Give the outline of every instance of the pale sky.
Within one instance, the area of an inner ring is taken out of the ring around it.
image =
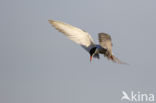
[[[1,0],[0,3],[0,56],[0,103],[125,103],[120,100],[123,90],[129,92],[131,91],[145,93],[152,93],[156,95],[156,84],[155,80],[156,76],[156,48],[155,44],[156,32],[156,0],[77,0]],[[54,29],[47,21],[51,19],[62,21],[78,27],[90,33],[96,43],[98,43],[98,32],[105,32],[111,34],[113,45],[113,53],[122,60],[130,64],[131,65],[122,65],[113,63],[100,55],[100,60],[94,59],[90,64],[89,59],[89,54],[78,45],[68,39],[63,35]]]

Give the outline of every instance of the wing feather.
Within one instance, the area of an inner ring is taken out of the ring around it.
[[[112,47],[111,36],[108,34],[104,33],[100,33],[98,34],[99,38],[99,43],[101,46],[109,51],[109,53],[112,53]]]
[[[122,61],[113,55],[112,54],[111,59],[112,61],[119,64],[127,64],[127,63]]]
[[[116,57],[112,54],[112,47],[111,36],[109,34],[103,33],[99,33],[99,42],[102,47],[106,49],[107,49],[107,50],[104,55],[105,56],[110,60],[112,60],[114,62],[121,64],[128,64],[124,62],[123,62]]]
[[[89,48],[90,50],[90,47],[94,45],[94,42],[91,36],[86,32],[80,29],[69,24],[67,24],[63,22],[53,20],[49,20],[49,23],[59,31],[63,33],[65,35],[71,40],[78,44],[79,44],[83,47],[88,50]]]

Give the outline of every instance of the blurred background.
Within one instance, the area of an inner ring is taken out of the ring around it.
[[[131,0],[127,1],[123,0],[50,0],[1,0],[0,3],[0,76],[0,103],[119,103],[124,102],[120,100],[123,90],[129,93],[132,91],[136,92],[156,94],[156,84],[155,80],[156,76],[156,48],[155,44],[156,32],[156,0]],[[101,32],[109,33],[112,37],[113,47],[114,54],[121,60],[126,62],[131,65],[122,65],[113,63],[104,58],[102,54],[100,60],[94,59],[90,64],[89,59],[89,54],[79,46],[73,42],[69,40],[63,35],[53,28],[48,22],[49,19],[59,20],[80,28],[90,33],[96,43],[98,43],[98,33]]]

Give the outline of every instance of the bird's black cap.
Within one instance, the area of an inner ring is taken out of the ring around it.
[[[95,47],[91,48],[91,50],[89,52],[91,56],[93,55],[96,49],[96,47]]]

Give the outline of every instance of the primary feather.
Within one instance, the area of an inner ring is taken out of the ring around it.
[[[88,51],[89,51],[89,50],[93,45],[94,47],[94,42],[91,36],[86,32],[78,28],[73,26],[59,21],[49,20],[49,23],[53,25],[57,30],[61,32],[65,35],[71,40],[78,44],[79,44],[83,47]]]

